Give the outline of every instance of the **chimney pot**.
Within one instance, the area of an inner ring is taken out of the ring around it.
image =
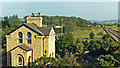
[[[32,13],[32,16],[34,16],[34,13]]]
[[[35,16],[37,16],[37,13],[35,13]]]
[[[40,13],[38,13],[39,18],[40,17]]]

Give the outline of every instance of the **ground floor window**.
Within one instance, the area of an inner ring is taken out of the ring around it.
[[[18,65],[22,65],[22,57],[18,57]]]

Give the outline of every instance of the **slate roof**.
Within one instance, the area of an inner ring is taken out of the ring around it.
[[[21,45],[19,45],[14,48],[9,51],[11,51],[17,48],[18,47],[26,51],[29,51],[33,49],[28,46],[24,44]]]
[[[19,47],[25,50],[25,51],[29,51],[33,49],[28,46],[24,44],[22,45],[18,45],[18,47]]]
[[[36,24],[32,23],[25,23],[23,24],[29,27],[39,33],[43,35],[44,35],[42,32],[37,29],[38,26]]]
[[[51,27],[37,27],[38,30],[42,32],[45,36],[48,36],[51,30]]]
[[[35,32],[40,35],[45,36],[49,36],[50,30],[51,32],[52,27],[38,27],[36,24],[32,23],[25,23],[23,24],[14,30],[7,34],[8,36],[10,34],[21,27],[24,26]]]

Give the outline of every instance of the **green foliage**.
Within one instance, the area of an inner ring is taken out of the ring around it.
[[[59,16],[42,16],[43,18],[43,24],[46,25],[52,26],[65,25],[65,26],[69,24],[69,23],[73,23],[78,27],[84,27],[92,23],[84,19],[75,17],[71,17]]]
[[[91,24],[95,26],[98,25],[97,22],[93,22],[95,23],[93,23]]]
[[[62,33],[62,28],[54,28],[55,33],[57,34],[58,33]]]
[[[92,32],[89,34],[91,40],[92,39],[93,39],[95,34]]]
[[[73,23],[70,21],[68,21],[64,27],[64,31],[68,33],[69,32],[74,32],[72,31],[76,30],[76,28],[77,28],[75,23]]]
[[[56,59],[52,57],[42,57],[39,59],[34,61],[32,67],[33,68],[38,67],[39,68],[49,64],[54,61],[56,61]]]
[[[83,53],[84,49],[84,44],[82,43],[76,43],[76,47],[75,51],[77,52],[81,55]]]
[[[101,38],[105,40],[111,37],[109,34],[106,34]]]
[[[79,66],[79,65],[76,60],[76,56],[75,58],[74,54],[69,54],[65,55],[65,57],[61,58],[59,54],[57,57],[59,58],[52,58],[48,57],[50,58],[46,57],[42,57],[38,60],[37,60],[34,62],[33,63],[32,68],[39,67],[37,68],[42,67],[47,67],[45,66],[49,67],[56,66],[60,67],[71,66]]]
[[[8,17],[4,17],[4,20],[2,22],[2,43],[5,44],[6,42],[5,35],[13,30],[22,24],[24,22],[21,22],[17,15],[12,15],[14,16],[10,16],[8,19]]]
[[[65,54],[65,53],[67,49],[69,53],[72,52],[73,52],[74,48],[73,50],[75,43],[75,39],[72,33],[64,33],[66,34],[61,34],[57,36],[56,37],[56,50],[57,48],[56,53],[59,53],[57,54],[61,55],[62,58]]]
[[[96,58],[96,65],[99,66],[103,66],[101,67],[106,66],[114,66],[116,62],[117,63],[119,62],[115,59],[114,58],[112,55],[100,55],[99,58]]]
[[[104,35],[102,34],[104,33],[100,32],[96,35]]]
[[[120,45],[113,40],[112,39],[110,36],[111,35],[105,34],[104,36],[101,32],[96,35],[103,35],[103,37],[98,39],[94,39],[95,34],[93,33],[94,32],[88,31],[92,33],[89,34],[90,38],[84,40],[80,38],[75,39],[74,35],[73,34],[74,31],[79,28],[82,31],[80,32],[85,32],[86,29],[86,33],[83,34],[88,34],[87,31],[93,28],[87,26],[90,25],[92,24],[89,21],[79,18],[74,17],[56,16],[42,16],[43,18],[43,24],[45,25],[52,26],[56,26],[60,25],[65,27],[63,29],[65,33],[58,34],[61,32],[61,29],[56,29],[54,30],[59,32],[58,33],[56,36],[56,53],[58,54],[57,58],[52,58],[42,57],[34,62],[33,64],[33,68],[38,68],[42,66],[44,66],[43,67],[47,65],[54,66],[73,66],[80,65],[76,62],[76,56],[73,54],[78,54],[83,56],[85,57],[82,57],[83,60],[86,59],[87,56],[91,56],[91,57],[95,58],[99,56],[100,57],[96,59],[97,61],[96,65],[101,66],[116,66],[120,65],[120,61],[119,63],[116,62],[120,60],[119,56],[115,58],[112,55],[118,48]],[[17,15],[15,15],[8,17],[4,17],[4,18],[2,26],[2,39],[4,45],[5,43],[5,35],[13,30],[22,24],[24,22],[21,22]],[[88,54],[84,54],[85,51],[89,51],[89,53]],[[98,23],[93,23],[92,25],[96,26],[97,24]],[[112,54],[108,56],[107,55],[107,54]],[[77,56],[77,57],[81,57],[82,56]],[[117,47],[113,47],[113,46],[117,46]],[[24,17],[25,18],[28,16]],[[78,61],[80,61],[79,59]],[[103,54],[105,55],[102,55]],[[118,60],[115,60],[116,59]]]
[[[120,27],[120,24],[118,24],[117,27]]]
[[[95,51],[101,48],[101,45],[95,41],[93,40],[91,40],[88,45],[88,50],[92,52],[93,51]]]

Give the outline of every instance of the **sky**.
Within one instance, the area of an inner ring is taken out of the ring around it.
[[[81,13],[84,13],[77,16],[80,16],[84,18],[90,18],[92,20],[96,19],[97,21],[97,19],[99,20],[106,19],[104,20],[109,19],[107,20],[112,19],[117,19],[117,14],[118,16],[117,12],[118,14],[117,10],[118,11],[117,9],[119,8],[115,7],[115,5],[113,6],[106,6],[109,8],[105,9],[102,9],[105,7],[100,7],[100,5],[95,5],[94,7],[94,5],[89,7],[91,7],[91,9],[89,9],[89,12],[92,12],[90,13],[86,12],[88,11],[84,12],[81,11]],[[120,0],[118,0],[0,0],[1,1],[0,4],[0,10],[3,10],[1,8],[1,2],[15,2],[13,3],[18,2],[116,2],[116,4],[116,6],[119,1]],[[9,16],[11,15],[9,14],[13,15],[13,12],[14,10],[13,11],[14,8],[11,10],[12,12],[11,14],[9,10],[8,13],[5,8],[6,13],[4,12],[3,14],[2,11],[0,11],[0,17],[5,14]],[[52,14],[50,15],[56,15],[54,14],[53,14],[49,12],[50,13],[43,11],[42,10],[46,9],[44,8],[45,9],[40,8],[41,11],[45,13],[41,13],[44,14],[46,13],[46,15]],[[21,12],[19,12],[21,8],[22,7],[18,7],[20,8],[17,13],[17,11],[15,12],[14,13],[14,14],[18,14],[21,18],[23,15],[19,13]],[[61,12],[55,12],[59,14],[57,15],[61,15],[62,14],[62,10]],[[96,8],[95,6],[99,6],[100,9]],[[30,13],[33,11],[31,9],[31,12],[27,12],[25,11],[23,12]],[[75,16],[77,15],[74,13],[71,15]],[[36,11],[36,12],[40,10],[35,9]],[[83,7],[83,11],[86,11],[84,9]],[[65,13],[68,15],[69,15],[71,14]],[[102,13],[101,10],[104,10]],[[75,12],[77,13],[79,11]],[[96,11],[95,13],[93,12]],[[7,6],[6,4],[5,6]],[[14,7],[16,6],[12,6]],[[7,8],[9,8],[8,6]],[[93,8],[95,7],[95,9]],[[77,8],[75,9],[77,10]],[[79,7],[78,9],[80,9]],[[99,10],[96,10],[97,9]],[[88,15],[85,15],[86,14]]]
[[[3,2],[119,2],[120,0],[0,0]]]

